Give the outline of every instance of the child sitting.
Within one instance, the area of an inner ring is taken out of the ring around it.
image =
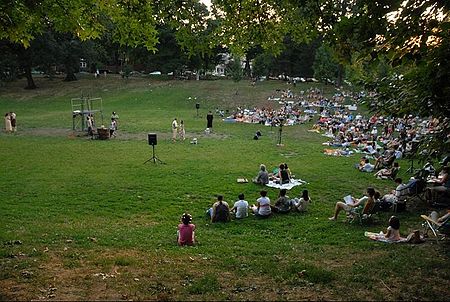
[[[389,225],[386,231],[386,233],[380,232],[379,234],[366,232],[366,236],[374,240],[382,241],[387,242],[394,242],[403,241],[406,239],[401,237],[400,236],[399,230],[400,226],[400,223],[399,218],[395,216],[391,216],[389,220]]]
[[[187,245],[191,246],[195,244],[195,225],[191,223],[192,219],[191,215],[187,213],[184,213],[181,217],[181,223],[178,225],[177,238],[178,245],[181,246]]]

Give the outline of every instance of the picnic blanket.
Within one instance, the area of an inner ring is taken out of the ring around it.
[[[283,189],[291,190],[293,187],[299,186],[303,184],[309,184],[305,181],[300,179],[291,179],[290,183],[282,184],[283,185],[273,182],[274,181],[269,181],[269,183],[265,185],[273,188]]]
[[[399,240],[391,240],[386,238],[382,233],[383,232],[379,233],[367,232],[367,231],[363,234],[367,237],[373,240],[388,243],[400,243],[407,242],[407,238],[402,237],[401,236]]]

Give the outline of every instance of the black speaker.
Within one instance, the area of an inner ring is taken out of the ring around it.
[[[196,105],[196,109],[199,109],[200,108],[200,104],[198,103],[196,103],[195,107]]]
[[[148,133],[148,141],[149,145],[157,145],[157,134],[155,133]]]

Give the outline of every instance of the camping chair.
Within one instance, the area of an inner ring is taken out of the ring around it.
[[[360,224],[369,223],[373,222],[379,212],[380,212],[379,203],[375,202],[374,202],[372,206],[368,211],[368,213],[362,213],[364,209],[364,205],[352,209],[347,217],[349,222],[352,223],[358,220]]]
[[[425,201],[425,197],[424,197],[426,186],[426,181],[423,179],[412,179],[408,184],[409,191],[408,198],[408,199],[417,198],[421,201]]]
[[[424,235],[428,237],[430,235],[428,234],[431,230],[431,232],[438,242],[450,236],[450,217],[447,217],[447,219],[441,223],[434,220],[428,216],[424,215],[420,216],[425,220],[422,226],[424,230]]]

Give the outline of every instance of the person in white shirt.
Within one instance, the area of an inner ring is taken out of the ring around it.
[[[247,201],[243,199],[246,198],[242,192],[238,197],[239,199],[240,200],[236,201],[234,205],[230,211],[233,212],[235,212],[235,215],[236,219],[241,219],[247,217],[248,217],[248,210],[249,206]]]
[[[260,193],[261,197],[257,199],[257,205],[253,205],[252,207],[252,211],[253,211],[255,215],[262,217],[269,217],[271,214],[271,209],[270,200],[267,196],[267,191],[263,190]]]
[[[177,118],[173,118],[175,119],[172,122],[172,140],[175,142],[177,138],[178,128]]]

